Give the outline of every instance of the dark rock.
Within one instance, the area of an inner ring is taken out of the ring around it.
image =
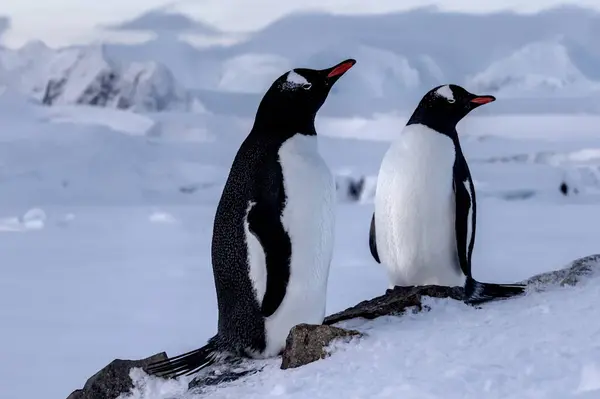
[[[348,330],[331,326],[323,325],[317,325],[301,324],[292,328],[286,340],[286,346],[283,353],[282,360],[281,369],[286,369],[299,367],[318,360],[323,359],[330,355],[326,347],[335,340],[342,340],[347,342],[354,338],[358,338],[362,336],[360,332],[352,330]]]
[[[563,181],[559,187],[560,192],[564,195],[567,196],[568,194],[569,188],[567,184]]]
[[[199,186],[197,185],[192,185],[194,184],[186,186],[181,186],[179,189],[180,192],[186,194],[190,194],[196,192],[199,188]]]
[[[42,104],[47,105],[52,105],[55,101],[62,93],[67,82],[66,77],[61,79],[50,79],[46,87],[45,92],[42,100]]]
[[[564,286],[568,285],[573,286],[600,273],[600,254],[583,257],[572,262],[564,268],[559,270],[540,274],[532,277],[522,282],[523,283],[538,291],[555,286]]]
[[[109,102],[119,94],[118,82],[120,78],[117,73],[111,70],[106,70],[99,73],[95,80],[87,86],[81,96],[77,99],[76,103],[89,105],[106,107]],[[118,109],[121,105],[119,103]]]
[[[328,325],[334,324],[344,320],[358,318],[373,319],[382,316],[403,314],[407,309],[411,308],[415,311],[422,311],[421,296],[428,296],[438,298],[448,298],[463,301],[464,291],[462,287],[447,287],[430,285],[432,286],[402,287],[397,287],[387,290],[386,294],[373,299],[361,302],[353,307],[347,309],[338,313],[326,317],[323,324]]]
[[[355,201],[359,200],[364,188],[365,181],[365,177],[361,177],[358,181],[352,181],[349,183],[348,190],[348,196]]]
[[[145,368],[151,363],[168,359],[166,353],[162,352],[141,360],[124,360],[118,359],[114,360],[108,365],[87,380],[83,388],[76,390],[69,395],[67,399],[115,399],[121,394],[129,392],[133,387],[133,383],[129,375],[131,368]]]

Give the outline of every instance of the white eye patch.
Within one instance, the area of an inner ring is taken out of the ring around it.
[[[311,89],[312,85],[308,80],[293,70],[288,73],[287,78],[285,82],[283,83],[282,88],[284,90],[296,90],[301,87],[306,90]]]
[[[298,85],[308,84],[309,82],[302,76],[297,73],[293,70],[288,73],[287,80],[287,82],[292,83]]]
[[[436,94],[441,97],[444,97],[448,102],[452,103],[456,102],[455,101],[452,90],[451,89],[448,85],[445,85],[436,90]]]

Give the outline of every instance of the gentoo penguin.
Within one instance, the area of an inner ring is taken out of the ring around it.
[[[456,85],[444,85],[432,89],[423,97],[401,133],[386,152],[379,169],[373,217],[371,221],[369,245],[372,256],[387,269],[390,286],[418,286],[422,285],[465,286],[465,303],[480,303],[497,298],[513,296],[524,292],[524,286],[481,283],[473,279],[471,269],[471,257],[474,245],[476,226],[476,208],[475,189],[466,160],[462,152],[456,128],[457,123],[475,108],[496,100],[492,95],[477,96]]]
[[[336,81],[355,64],[355,60],[349,59],[324,70],[298,68],[285,73],[274,82],[264,96],[257,110],[253,127],[236,154],[217,209],[213,227],[212,250],[212,264],[218,304],[218,332],[204,347],[150,366],[147,372],[171,378],[193,373],[220,360],[273,357],[282,353],[289,330],[299,323],[321,324],[325,315],[326,293],[334,236],[335,183],[332,174],[318,151],[315,117]]]

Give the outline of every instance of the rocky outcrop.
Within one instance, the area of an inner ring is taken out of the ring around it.
[[[153,62],[116,65],[107,58],[101,48],[90,48],[84,50],[73,60],[71,64],[67,63],[48,80],[42,100],[44,105],[67,104],[76,104],[155,112],[173,109],[187,109],[190,102],[186,91],[179,86],[171,72],[163,65]]]
[[[66,399],[115,399],[124,393],[128,392],[134,387],[131,379],[129,375],[131,369],[136,368],[145,368],[151,363],[168,359],[166,353],[162,352],[141,360],[124,360],[118,359],[114,360],[101,370],[88,379],[83,388],[76,390],[69,395]]]
[[[525,284],[533,290],[538,291],[542,291],[552,287],[574,286],[584,281],[600,274],[600,254],[595,254],[578,259],[572,262],[568,267],[555,271],[538,274],[520,283]]]
[[[324,325],[315,325],[301,324],[292,328],[286,340],[286,346],[282,356],[282,360],[281,369],[295,368],[324,358],[330,355],[328,348],[332,342],[337,341],[348,342],[355,338],[359,338],[363,336],[360,332]]]
[[[154,112],[173,109],[180,110],[189,110],[192,106],[192,96],[178,82],[171,71],[163,64],[151,61],[145,62],[133,62],[116,60],[108,55],[105,45],[76,46],[59,49],[51,49],[41,42],[32,42],[17,50],[0,49],[0,87],[3,80],[8,79],[12,88],[46,105],[72,105],[76,104],[142,111]]]
[[[326,317],[323,323],[329,325],[337,323],[341,321],[357,318],[373,319],[381,316],[390,315],[400,315],[410,309],[414,312],[423,311],[423,306],[421,302],[422,297],[426,296],[438,298],[449,298],[462,301],[464,292],[463,287],[422,286],[420,287],[397,287],[390,289],[383,295],[370,300],[363,301],[352,307],[338,313]]]

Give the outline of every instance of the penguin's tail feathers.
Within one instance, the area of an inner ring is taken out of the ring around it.
[[[465,302],[469,304],[478,304],[495,300],[508,298],[525,294],[526,290],[526,285],[518,284],[499,284],[478,282],[472,278],[467,278],[464,289],[465,289]]]
[[[190,375],[207,367],[222,359],[223,355],[218,349],[216,337],[212,337],[208,342],[207,345],[195,350],[161,361],[153,363],[147,366],[144,370],[150,375],[154,375],[165,378],[176,378],[183,375]]]

